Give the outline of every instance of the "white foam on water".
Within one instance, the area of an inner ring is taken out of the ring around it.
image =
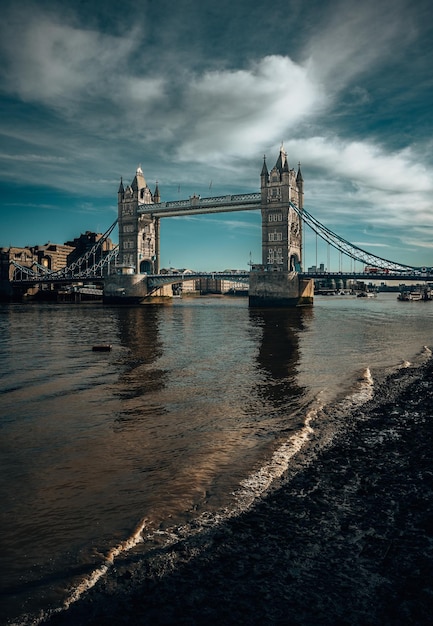
[[[246,479],[241,482],[241,488],[234,493],[240,509],[244,510],[250,507],[256,499],[264,493],[271,485],[274,481],[282,476],[289,467],[289,462],[304,446],[310,438],[314,431],[311,425],[317,417],[323,406],[318,403],[317,406],[309,410],[306,417],[303,428],[298,432],[293,435],[274,452],[269,462],[264,465]]]
[[[137,527],[131,536],[110,550],[104,560],[103,564],[82,580],[73,590],[60,607],[43,612],[38,615],[33,615],[24,616],[20,622],[11,623],[10,626],[36,626],[44,621],[51,615],[65,611],[87,591],[96,585],[96,584],[108,571],[118,556],[130,550],[143,541],[143,532],[147,523],[145,518]]]
[[[374,390],[374,380],[371,371],[368,366],[363,372],[354,391],[347,399],[348,404],[352,405],[358,405],[368,401],[368,400],[372,399]]]
[[[143,541],[142,534],[146,525],[147,521],[145,518],[138,526],[130,537],[109,551],[102,566],[99,568],[93,571],[91,575],[83,580],[74,590],[64,603],[63,609],[67,609],[70,605],[79,599],[81,595],[95,585],[101,577],[105,575],[118,556],[127,552]]]

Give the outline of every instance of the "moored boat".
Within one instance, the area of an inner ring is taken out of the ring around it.
[[[430,289],[424,289],[423,291],[419,290],[405,291],[400,292],[397,298],[399,301],[403,301],[407,302],[412,301],[428,301],[432,299]]]

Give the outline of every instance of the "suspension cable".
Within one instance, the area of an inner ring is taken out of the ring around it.
[[[289,202],[290,206],[294,209],[297,214],[314,232],[335,249],[345,254],[355,260],[361,261],[362,263],[383,269],[395,271],[406,271],[409,269],[420,269],[411,266],[389,260],[372,254],[349,242],[326,227],[310,214],[305,208],[301,210],[293,203]]]

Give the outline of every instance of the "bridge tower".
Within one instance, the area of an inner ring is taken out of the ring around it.
[[[303,180],[299,164],[297,173],[289,167],[287,156],[282,145],[276,164],[269,173],[267,167],[265,158],[261,174],[261,202],[262,224],[262,263],[268,270],[281,271],[300,271],[302,263],[302,221],[289,203],[291,202],[302,209],[304,192],[303,187]]]
[[[261,173],[262,254],[262,265],[253,267],[250,276],[249,298],[250,306],[291,306],[309,305],[313,303],[314,281],[301,279],[298,274],[302,269],[302,220],[289,203],[293,203],[302,211],[304,199],[304,182],[299,164],[297,172],[290,168],[285,150],[282,145],[275,165],[269,173],[265,158]]]
[[[144,214],[138,214],[138,206],[156,203],[160,202],[159,189],[157,184],[153,195],[145,180],[141,167],[138,167],[132,183],[125,188],[121,179],[118,191],[118,219],[119,241],[119,265],[128,273],[140,274],[149,273],[159,273],[159,218]]]

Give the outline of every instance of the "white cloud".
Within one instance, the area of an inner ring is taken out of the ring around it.
[[[411,11],[405,0],[380,1],[366,0],[360,3],[346,0],[342,0],[329,12],[328,23],[322,24],[311,39],[307,50],[309,73],[313,81],[323,82],[328,88],[339,89],[377,63],[396,55],[408,40],[415,36],[416,32],[411,22]]]
[[[0,46],[8,61],[3,71],[4,81],[9,90],[25,101],[42,103],[62,110],[69,115],[84,106],[101,99],[107,102],[147,104],[162,95],[164,81],[160,78],[132,79],[130,72],[130,60],[137,47],[138,28],[133,29],[124,36],[114,36],[72,26],[60,20],[37,11],[20,23],[20,36],[16,37],[15,30],[7,20],[3,23]],[[20,18],[15,15],[12,21]]]
[[[344,214],[354,210],[354,206],[358,206],[356,217],[362,223],[363,219],[379,224],[410,225],[417,221],[429,223],[433,220],[432,202],[433,186],[433,169],[420,164],[421,160],[410,147],[394,153],[388,153],[379,146],[370,142],[348,141],[320,136],[302,140],[294,140],[287,142],[286,147],[291,154],[317,171],[320,178],[311,181],[314,187],[313,194],[315,203],[319,203],[325,197],[328,206],[334,196],[335,214],[340,214],[340,219],[344,220]],[[343,189],[343,182],[350,186],[350,191]],[[308,179],[306,185],[306,195],[308,204]],[[322,186],[322,179],[326,175],[326,185]],[[344,199],[348,208],[344,210]]]
[[[18,154],[0,153],[0,159],[6,161],[19,161],[31,163],[47,163],[51,164],[54,163],[65,164],[69,161],[65,158],[60,156],[49,155],[35,154],[25,154],[27,153]]]
[[[253,63],[249,69],[212,71],[192,78],[190,83],[184,94],[184,105],[188,113],[188,132],[178,151],[178,159],[183,160],[204,161],[210,159],[219,161],[232,155],[254,154],[262,150],[263,146],[283,139],[287,129],[315,112],[324,105],[325,97],[323,92],[307,78],[305,69],[295,63],[288,57],[270,56]]]
[[[312,146],[312,150],[316,153],[316,167],[324,155],[329,158],[332,169],[339,175],[343,175],[344,177],[386,192],[433,192],[433,171],[428,171],[426,167],[420,164],[420,160],[410,147],[393,153],[389,153],[379,146],[367,141],[347,141],[318,138],[310,138],[304,143],[307,147]]]

